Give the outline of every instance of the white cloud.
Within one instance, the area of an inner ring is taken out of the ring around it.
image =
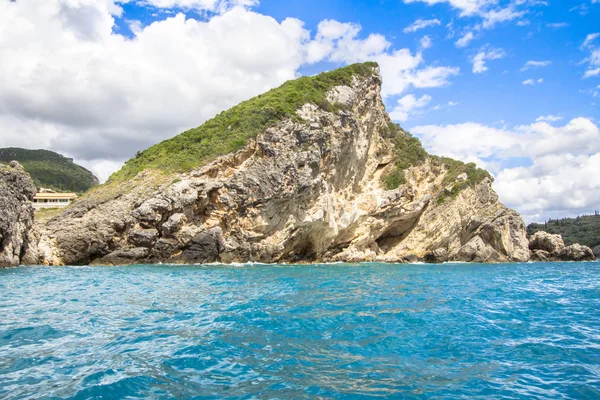
[[[584,78],[594,77],[600,75],[600,68],[594,68],[596,69],[591,69],[587,70],[584,74]]]
[[[509,21],[520,18],[525,15],[526,11],[517,11],[511,6],[492,10],[482,13],[481,15],[484,19],[483,24],[483,28],[489,29],[494,27],[497,24]]]
[[[431,97],[427,95],[424,95],[417,99],[414,95],[410,94],[399,99],[395,108],[390,113],[390,117],[395,121],[404,122],[408,119],[410,115],[413,115],[418,112],[417,110],[424,107],[430,103]]]
[[[427,49],[431,47],[432,45],[432,40],[429,35],[428,37],[427,35],[420,39],[420,47],[423,49]]]
[[[564,119],[564,118],[559,116],[553,115],[548,115],[546,116],[541,116],[536,119],[536,122],[556,122]]]
[[[582,47],[587,47],[599,37],[600,37],[600,33],[593,33],[587,35],[582,45]]]
[[[462,48],[467,46],[474,38],[475,37],[472,31],[468,31],[461,37],[455,42],[455,46],[459,48]]]
[[[312,37],[299,19],[289,18],[280,21],[235,5],[253,5],[254,1],[177,1],[177,7],[203,7],[217,12],[198,20],[174,13],[147,26],[135,21],[129,21],[135,37],[127,38],[115,33],[115,16],[128,19],[118,1],[112,0],[45,0],[42,5],[32,1],[0,2],[0,75],[12,78],[0,80],[0,147],[9,146],[48,148],[69,156],[100,174],[102,179],[135,153],[191,127],[197,126],[220,111],[296,77],[301,66],[325,60],[340,64],[371,60],[379,61],[385,82],[384,96],[401,94],[410,88],[444,87],[459,70],[456,66],[428,66],[420,52],[413,54],[407,49],[390,50],[390,43],[381,35],[374,34],[359,39],[360,26],[331,20],[322,22]],[[173,6],[172,0],[153,0],[154,6]]]
[[[558,127],[542,122],[510,128],[495,128],[475,123],[438,126],[434,125],[414,127],[411,131],[421,138],[425,147],[433,153],[459,159],[468,162],[477,162],[479,166],[492,168],[496,176],[495,187],[502,201],[521,212],[528,221],[549,217],[577,215],[600,208],[600,181],[596,178],[600,167],[600,129],[594,122],[585,118],[575,118],[565,125]],[[529,163],[514,166],[522,158],[529,159]]]
[[[404,0],[405,3],[423,2],[429,5],[432,5],[445,3],[458,10],[461,17],[470,17],[477,16],[483,19],[482,28],[489,29],[500,23],[509,21],[520,18],[526,14],[526,10],[517,10],[514,6],[527,5],[539,5],[541,2],[519,1],[515,1],[505,7],[496,7],[498,4],[498,0]]]
[[[416,32],[416,31],[432,26],[439,26],[442,22],[438,19],[434,19],[428,20],[418,19],[410,25],[405,28],[404,28],[403,32],[406,33]]]
[[[600,75],[600,48],[595,42],[598,37],[600,37],[600,33],[593,33],[587,35],[581,47],[582,50],[588,49],[591,53],[589,57],[583,61],[588,63],[588,70],[584,74],[583,79]]]
[[[536,83],[539,84],[543,83],[544,79],[542,78],[540,78],[535,80],[530,78],[522,82],[523,85],[530,85],[532,86],[536,84]]]
[[[251,7],[259,4],[259,0],[137,0],[136,2],[141,5],[147,5],[163,9],[190,9],[202,11],[223,12],[234,7]],[[126,4],[129,0],[119,1]]]
[[[423,2],[429,5],[444,3],[448,3],[452,7],[459,10],[461,16],[470,16],[481,13],[485,9],[496,4],[498,0],[404,0],[405,3]]]
[[[529,69],[535,68],[544,67],[551,65],[553,63],[550,61],[537,61],[531,60],[526,62],[524,66],[519,70],[521,71],[525,71]]]
[[[473,65],[472,72],[475,73],[482,73],[488,70],[488,68],[485,63],[486,60],[494,60],[504,58],[506,54],[503,49],[499,49],[489,48],[489,46],[485,46],[480,50],[478,54],[471,58],[471,61]]]
[[[565,22],[562,22],[558,23],[547,23],[546,26],[551,28],[560,29],[558,28],[568,27],[569,25],[570,24]]]

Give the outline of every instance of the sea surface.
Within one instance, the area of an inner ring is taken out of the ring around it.
[[[271,398],[288,399],[307,398],[338,399],[371,398],[549,398],[600,399],[600,263],[596,263],[395,265],[385,264],[285,266],[268,265],[224,266],[38,267],[23,267],[0,270],[0,398],[114,399],[131,398]]]

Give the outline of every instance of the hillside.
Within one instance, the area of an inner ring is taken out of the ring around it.
[[[96,187],[58,215],[38,223],[40,263],[48,265],[166,263],[248,262],[369,261],[528,261],[529,251],[523,218],[499,202],[488,173],[470,164],[428,154],[417,139],[392,122],[381,99],[381,78],[377,64],[365,63],[288,82],[262,95],[243,102],[199,126],[137,154],[104,185]]]
[[[544,224],[531,223],[527,228],[528,235],[531,236],[538,231],[545,231],[549,233],[562,235],[564,242],[568,245],[578,243],[593,248],[600,245],[600,215],[586,215],[575,218],[566,218],[558,220],[550,220]]]
[[[59,191],[70,191],[79,193],[84,192],[99,183],[97,178],[88,170],[72,162],[72,160],[52,151],[44,150],[32,150],[17,148],[4,148],[0,150],[0,163],[7,163],[13,160],[18,161],[31,176],[36,186],[39,187],[50,188]]]

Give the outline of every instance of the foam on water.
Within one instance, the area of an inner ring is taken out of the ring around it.
[[[434,265],[371,264],[363,265],[278,266],[274,265],[206,266],[67,267],[63,268],[27,267],[0,270],[0,398],[357,398],[383,397],[420,398],[600,398],[600,263],[564,263],[493,265],[456,264]]]

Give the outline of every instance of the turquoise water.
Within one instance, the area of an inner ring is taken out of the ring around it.
[[[522,398],[600,398],[600,262],[507,265],[368,265],[208,267],[143,266],[104,268],[19,268],[0,270],[0,398],[282,398]]]

